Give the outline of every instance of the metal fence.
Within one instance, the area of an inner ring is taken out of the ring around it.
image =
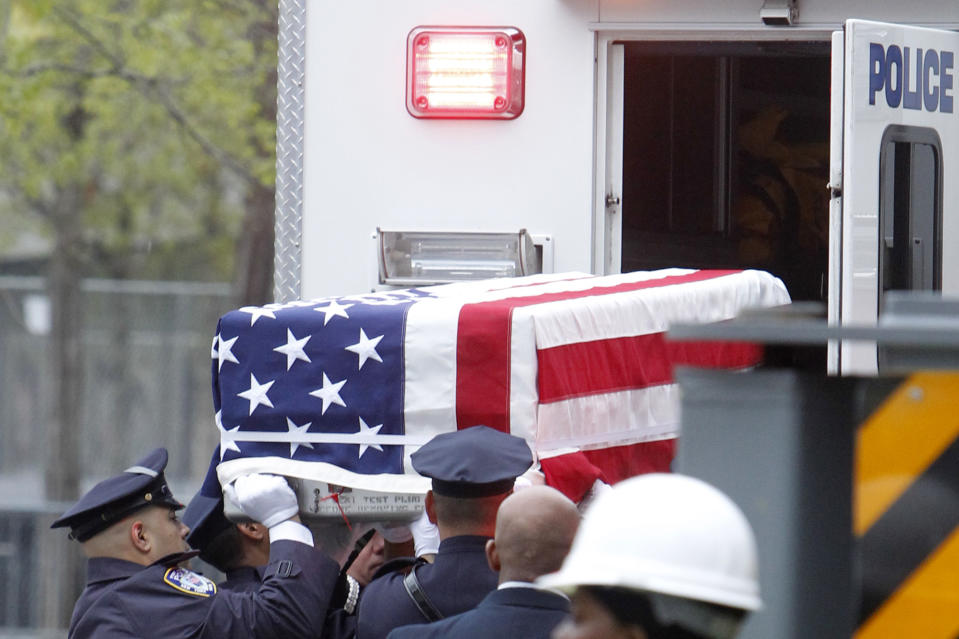
[[[35,528],[36,517],[29,513],[5,513],[0,521],[0,582],[6,587],[0,588],[0,619],[4,619],[4,625],[15,627],[29,627],[36,624],[30,606],[23,604],[37,599],[39,585],[30,562],[36,553],[35,540],[37,536]]]
[[[185,502],[199,485],[218,439],[213,419],[210,371],[210,349],[218,317],[232,308],[229,284],[87,280],[82,283],[83,397],[75,425],[81,430],[79,456],[82,478],[79,493],[107,475],[125,467],[153,447],[164,446],[171,452],[167,474],[176,495]],[[62,627],[62,615],[51,615],[51,611],[71,607],[78,581],[61,574],[80,562],[51,559],[50,549],[74,559],[81,551],[59,531],[49,531],[49,523],[66,505],[47,502],[44,495],[45,457],[51,372],[48,359],[49,306],[40,277],[0,277],[0,636],[58,636],[58,628],[49,628],[51,617]]]

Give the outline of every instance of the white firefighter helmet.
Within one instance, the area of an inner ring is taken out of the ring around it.
[[[587,511],[568,556],[558,572],[542,577],[538,582],[541,586],[570,591],[579,586],[620,587],[750,611],[760,608],[756,541],[748,521],[733,501],[717,489],[698,479],[676,474],[648,474],[624,480],[599,497]]]

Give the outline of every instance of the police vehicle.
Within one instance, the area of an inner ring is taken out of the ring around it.
[[[959,185],[948,177],[959,150],[957,67],[959,12],[954,0],[906,3],[869,0],[602,0],[405,0],[401,2],[281,0],[276,277],[278,301],[497,275],[578,271],[605,274],[679,266],[698,268],[761,268],[783,278],[793,299],[824,302],[830,322],[850,327],[874,325],[891,290],[926,289],[951,294],[959,292]],[[956,636],[955,594],[945,578],[924,591],[937,610],[883,607],[857,627],[856,636]],[[829,344],[827,370],[849,376],[882,371],[884,352],[866,340]],[[770,603],[770,618],[805,601],[797,589]],[[819,608],[819,636],[849,636],[849,624],[832,623]],[[954,573],[952,544],[943,563],[934,562],[933,577]],[[879,453],[899,459],[902,447],[879,444]],[[803,520],[794,533],[819,535]],[[906,518],[921,528],[929,523],[921,516]],[[814,626],[795,624],[796,636]],[[902,589],[917,587],[907,574]]]
[[[957,291],[959,200],[947,172],[957,148],[956,86],[959,15],[952,0],[894,3],[853,0],[528,0],[349,2],[283,0],[281,6],[279,153],[277,184],[277,300],[346,294],[389,286],[515,273],[581,271],[603,274],[674,266],[766,269],[783,278],[794,300],[821,300],[836,324],[873,324],[888,290],[915,288]],[[875,372],[880,364],[875,344],[859,343],[829,349],[829,370],[847,373]]]

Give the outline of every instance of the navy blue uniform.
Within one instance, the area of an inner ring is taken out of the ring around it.
[[[429,599],[443,616],[451,616],[472,609],[488,594],[496,588],[498,576],[489,566],[485,554],[486,537],[466,535],[447,538],[441,542],[433,564],[421,565],[415,574]],[[425,623],[425,619],[413,602],[403,584],[404,574],[392,573],[374,580],[362,591],[357,618],[357,639],[384,639],[393,628],[413,624]]]
[[[485,639],[491,637],[498,639],[548,639],[552,631],[569,613],[569,600],[555,593],[522,587],[509,587],[491,592],[476,608],[461,614],[426,625],[407,626],[393,630],[387,639]]]
[[[271,560],[260,588],[250,592],[215,591],[212,582],[187,571],[177,571],[175,564],[191,554],[177,555],[147,567],[114,558],[95,558],[88,561],[88,585],[76,604],[69,634],[70,639],[129,637],[148,638],[195,637],[314,637],[319,634],[339,571],[335,562],[303,543],[281,540],[271,544]]]
[[[354,639],[356,635],[356,615],[347,613],[341,608],[330,611],[327,618],[322,635],[322,639]]]
[[[256,568],[252,567],[242,567],[226,571],[226,580],[217,585],[220,591],[248,592],[258,590],[262,581],[265,567]]]

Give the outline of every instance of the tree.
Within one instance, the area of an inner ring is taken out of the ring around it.
[[[276,4],[267,0],[0,0],[0,163],[0,215],[17,221],[18,228],[49,238],[51,249],[46,281],[52,309],[51,369],[54,380],[47,434],[46,495],[51,501],[75,500],[81,477],[79,430],[82,360],[80,279],[91,274],[116,278],[233,279],[240,303],[266,303],[271,293],[273,189],[275,132]],[[61,626],[70,612],[66,601],[55,614]]]

